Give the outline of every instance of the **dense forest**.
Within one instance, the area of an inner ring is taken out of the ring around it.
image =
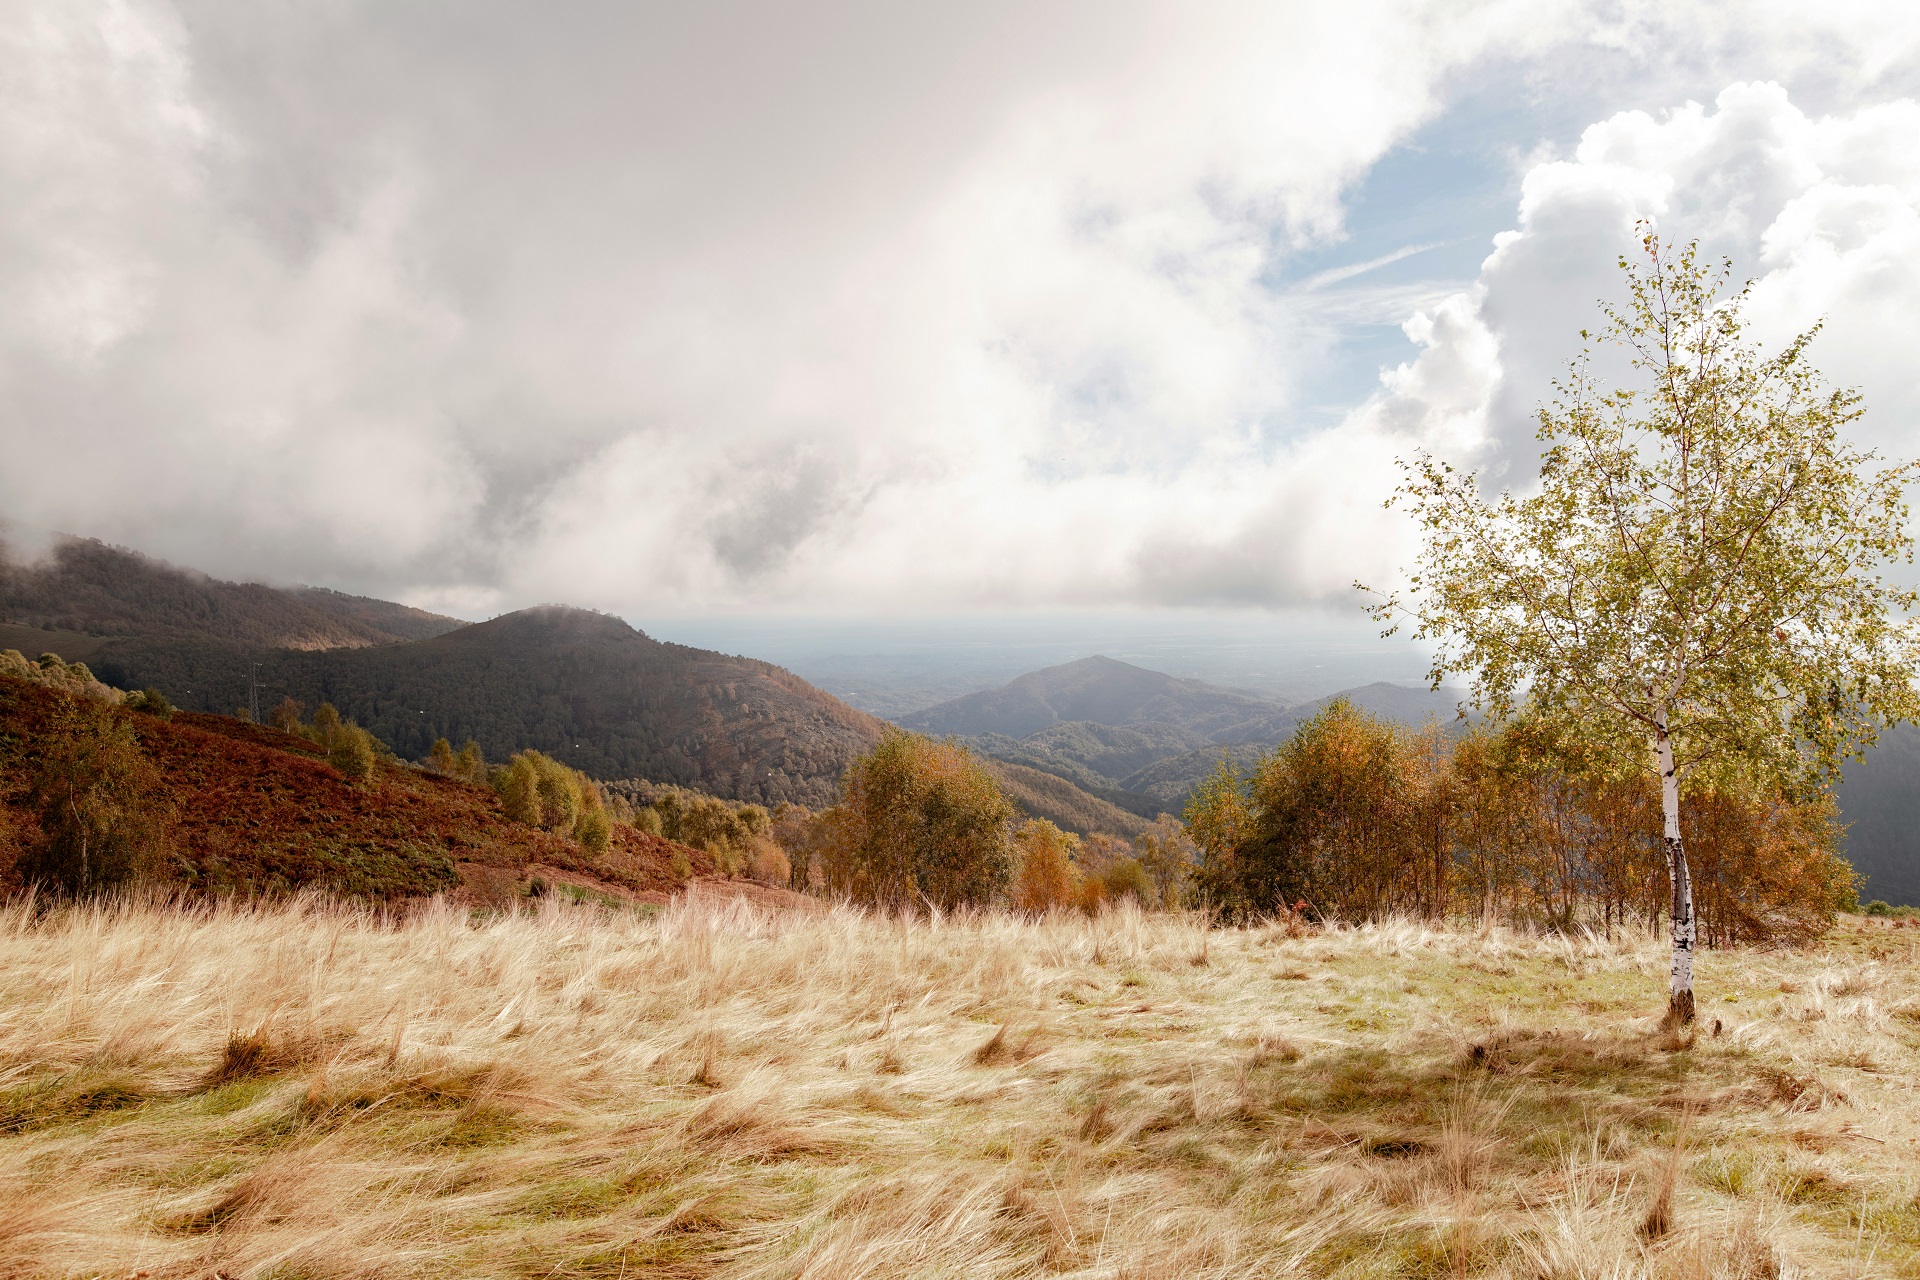
[[[882,724],[772,664],[656,641],[613,617],[558,607],[531,609],[472,626],[395,604],[317,589],[226,583],[94,541],[66,538],[35,563],[0,562],[0,642],[30,655],[52,652],[88,663],[104,682],[127,691],[155,686],[188,711],[225,714],[241,709],[259,718],[288,697],[306,712],[328,702],[407,758],[422,758],[436,739],[475,743],[493,760],[533,748],[601,780],[643,779],[766,805],[828,803],[852,758],[878,740]],[[1144,824],[1139,800],[1122,809],[1049,772],[1012,762],[995,765],[1003,784],[1025,809],[1074,831],[1129,832]]]
[[[532,747],[600,779],[645,778],[763,803],[827,804],[846,764],[879,737],[880,724],[773,665],[655,641],[613,616],[542,606],[411,644],[310,652],[263,649],[170,636],[127,638],[100,649],[91,665],[104,681],[125,688],[160,687],[184,707],[219,712],[249,705],[248,666],[257,661],[261,706],[289,697],[307,709],[328,701],[408,758],[420,758],[437,738],[476,742],[491,760]]]

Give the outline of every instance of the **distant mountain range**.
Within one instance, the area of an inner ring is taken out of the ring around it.
[[[1288,707],[1244,692],[1158,673],[1106,657],[1093,657],[1029,673],[1005,684],[899,717],[901,724],[928,732],[960,736],[981,753],[1069,780],[1082,790],[1143,817],[1181,811],[1193,788],[1224,759],[1242,772],[1334,697],[1343,697],[1371,713],[1404,724],[1455,723],[1462,694],[1454,689],[1429,690],[1376,682],[1309,703]],[[1844,851],[1865,880],[1863,897],[1920,906],[1920,727],[1902,726],[1887,734],[1866,759],[1848,766],[1836,791],[1847,832]]]
[[[1188,743],[1250,741],[1274,736],[1287,709],[1268,700],[1197,681],[1179,679],[1101,655],[1028,673],[1000,687],[968,695],[898,718],[905,727],[934,734],[972,737],[989,734],[1020,738],[1063,724],[1087,723],[1119,727],[1141,725],[1171,728],[1194,740]]]
[[[187,710],[228,714],[257,697],[262,716],[289,695],[310,712],[328,700],[406,757],[421,758],[437,737],[477,741],[490,761],[533,747],[601,779],[642,778],[768,804],[790,801],[818,808],[834,802],[845,766],[877,741],[885,725],[773,664],[657,641],[614,617],[560,606],[535,607],[474,625],[388,602],[317,589],[227,583],[96,541],[64,538],[45,559],[27,566],[0,556],[0,647],[86,662],[105,682],[128,689],[156,686]],[[1029,811],[1074,830],[1126,834],[1143,826],[1140,818],[1049,774],[1006,763],[995,765],[1005,789]]]
[[[964,696],[899,718],[904,726],[925,732],[961,736],[982,753],[1057,775],[1106,800],[1146,817],[1182,808],[1191,789],[1225,757],[1241,768],[1292,732],[1332,698],[1291,707],[1241,691],[1155,672],[1102,655],[1029,673],[1001,687]],[[1409,724],[1456,719],[1459,691],[1414,689],[1381,683],[1338,693],[1374,714]]]
[[[313,588],[229,583],[87,539],[65,539],[31,566],[0,558],[0,647],[85,661],[107,682],[129,689],[156,685],[188,710],[228,713],[247,704],[255,663],[262,715],[286,695],[311,708],[328,700],[407,756],[421,757],[436,737],[477,741],[493,761],[532,746],[602,779],[640,777],[764,803],[831,804],[845,765],[876,741],[884,724],[773,664],[653,640],[615,617],[551,605],[473,624],[384,601]],[[1223,757],[1242,769],[1329,700],[1292,705],[1095,656],[1048,668],[898,718],[909,729],[962,737],[991,759],[1005,789],[1029,812],[1076,831],[1131,834],[1160,812],[1179,812],[1191,790]],[[1864,896],[1920,905],[1920,729],[1902,727],[1847,772],[1838,792],[1850,860],[1867,878]],[[1340,694],[1375,714],[1409,724],[1454,721],[1459,693],[1371,683]]]

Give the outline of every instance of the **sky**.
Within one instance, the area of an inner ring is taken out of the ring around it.
[[[600,608],[740,649],[774,619],[866,619],[922,631],[940,619],[1154,618],[1171,635],[1206,617],[1356,636],[1354,579],[1387,584],[1412,557],[1412,528],[1380,503],[1415,448],[1524,480],[1535,407],[1609,295],[1638,219],[1734,258],[1770,342],[1826,318],[1815,361],[1870,404],[1860,433],[1889,454],[1920,454],[1920,10],[1872,3],[1140,3],[595,3],[0,0],[0,518],[131,546],[227,578],[334,586],[476,618],[547,600]]]

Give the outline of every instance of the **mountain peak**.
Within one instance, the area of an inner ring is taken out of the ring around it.
[[[1028,673],[997,689],[978,692],[902,718],[903,726],[927,732],[962,735],[999,734],[1019,738],[1063,722],[1088,722],[1116,727],[1149,722],[1175,724],[1197,735],[1197,740],[1239,741],[1257,734],[1257,727],[1287,711],[1280,704],[1194,680],[1177,678],[1101,654]]]
[[[0,621],[100,636],[166,635],[191,636],[301,650],[366,647],[427,638],[459,628],[464,623],[391,602],[311,588],[280,589],[257,583],[230,582],[93,539],[57,535],[43,556],[18,563],[0,543]]]

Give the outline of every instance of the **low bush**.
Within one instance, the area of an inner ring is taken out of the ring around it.
[[[930,906],[941,909],[987,905],[1003,894],[1014,871],[1010,827],[1015,811],[992,777],[963,746],[889,728],[876,747],[849,766],[843,782],[844,832],[828,858],[826,889],[887,910]]]
[[[1127,898],[1145,910],[1157,906],[1157,894],[1154,884],[1141,862],[1132,856],[1114,861],[1100,874],[1099,878],[1108,900],[1116,902]]]
[[[130,709],[163,719],[171,719],[175,709],[162,691],[157,688],[150,687],[142,691],[138,691],[127,695],[125,705]]]
[[[349,721],[341,724],[329,734],[326,743],[328,761],[345,776],[356,781],[365,781],[372,777],[376,766],[376,754],[375,741],[370,733]]]
[[[1063,831],[1052,822],[1042,819],[1032,819],[1022,824],[1013,834],[1014,855],[1018,864],[1012,887],[1012,904],[1016,910],[1035,915],[1066,907],[1075,901],[1076,878],[1073,857],[1081,842],[1078,836]]]

